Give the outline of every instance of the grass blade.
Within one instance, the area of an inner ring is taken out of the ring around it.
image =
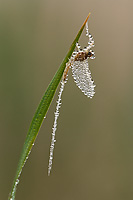
[[[86,23],[90,15],[91,14],[89,14],[86,19],[78,33],[69,50],[67,54],[59,68],[54,76],[47,89],[39,105],[33,118],[28,132],[26,138],[22,151],[18,165],[12,188],[9,198],[9,200],[15,200],[15,197],[17,185],[18,184],[20,175],[22,171],[22,169],[28,157],[34,143],[37,135],[42,123],[45,116],[47,112],[53,98],[58,85],[59,84],[63,74],[66,64],[71,56],[80,37]]]

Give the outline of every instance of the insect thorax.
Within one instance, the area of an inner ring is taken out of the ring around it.
[[[74,59],[74,61],[83,61],[89,57],[91,58],[92,54],[93,55],[91,51],[90,50],[86,50],[84,51],[78,52]]]

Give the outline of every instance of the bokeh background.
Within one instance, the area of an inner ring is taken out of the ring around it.
[[[0,3],[0,112],[0,200],[6,200],[10,191],[24,141],[31,121],[37,107],[46,89],[52,78],[66,54],[79,29],[83,23],[89,12],[91,12],[89,23],[90,31],[94,38],[96,46],[94,48],[96,55],[96,59],[89,62],[93,77],[96,85],[96,94],[92,100],[87,98],[77,87],[74,82],[70,71],[69,79],[63,94],[63,101],[58,122],[57,139],[55,150],[53,168],[51,176],[47,177],[47,170],[50,142],[57,96],[57,92],[41,128],[33,149],[21,175],[16,195],[16,200],[34,200],[38,199],[59,200],[131,200],[133,199],[133,124],[132,120],[133,112],[133,80],[132,76],[133,72],[133,63],[132,59],[133,55],[133,0],[81,0],[55,0],[51,1],[47,0],[25,0],[21,1],[13,0],[1,0]],[[83,32],[79,43],[84,46],[87,40]]]

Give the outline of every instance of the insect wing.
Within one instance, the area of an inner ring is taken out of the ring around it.
[[[85,59],[85,60],[81,62],[82,61],[74,61],[72,65],[72,75],[76,84],[87,97],[91,98],[93,97],[95,93],[94,88],[95,88],[94,81],[93,81],[91,76],[91,72],[89,68],[88,59]]]

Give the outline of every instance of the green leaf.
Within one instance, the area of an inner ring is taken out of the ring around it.
[[[39,105],[33,118],[28,132],[26,138],[22,151],[18,165],[12,188],[9,198],[9,200],[15,200],[15,196],[17,185],[19,181],[19,178],[22,171],[22,169],[28,157],[36,138],[42,123],[45,116],[47,112],[53,98],[58,85],[60,82],[67,63],[72,54],[84,28],[87,21],[90,15],[91,14],[89,14],[86,19],[78,33],[69,50],[67,54],[59,68],[54,76],[47,89]]]

